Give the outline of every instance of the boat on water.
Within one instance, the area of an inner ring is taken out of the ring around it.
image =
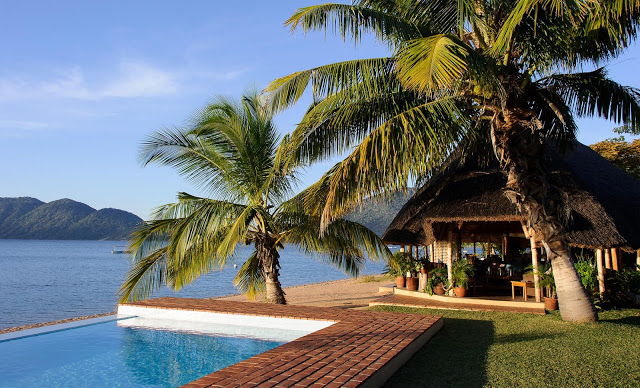
[[[130,251],[126,246],[114,246],[112,249],[111,253],[114,254],[128,254],[132,253],[131,249]]]

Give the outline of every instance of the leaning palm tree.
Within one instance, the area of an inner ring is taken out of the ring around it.
[[[456,154],[474,154],[497,158],[508,180],[504,193],[528,218],[528,226],[543,243],[554,267],[562,316],[564,320],[595,321],[597,316],[574,268],[562,233],[568,220],[561,194],[547,172],[544,159],[545,148],[550,144],[564,152],[570,149],[576,137],[575,117],[601,117],[625,124],[634,131],[640,131],[640,94],[637,89],[620,85],[608,77],[604,67],[585,72],[584,67],[596,67],[620,54],[635,38],[640,18],[640,0],[357,0],[351,4],[326,4],[298,9],[286,22],[294,30],[331,30],[358,43],[364,33],[372,33],[389,46],[392,56],[341,62],[298,72],[273,81],[266,89],[270,109],[277,112],[297,102],[309,86],[312,91],[313,103],[292,135],[298,145],[295,160],[309,163],[349,152],[348,157],[328,172],[311,192],[324,191],[323,226],[346,213],[364,198],[403,189],[411,182],[423,183]]]
[[[238,244],[253,244],[254,249],[239,270],[234,285],[252,297],[265,290],[267,302],[285,304],[286,300],[279,279],[279,251],[291,243],[307,255],[318,254],[351,275],[357,275],[367,256],[372,259],[385,258],[391,253],[375,234],[360,224],[342,219],[333,221],[320,233],[320,216],[307,209],[303,201],[306,191],[292,197],[299,165],[290,162],[293,144],[287,136],[280,141],[271,116],[263,107],[255,92],[243,96],[240,104],[221,97],[197,114],[186,128],[173,128],[154,133],[142,144],[140,156],[143,166],[152,163],[174,167],[183,176],[202,187],[209,197],[200,197],[184,193],[178,194],[178,202],[161,206],[155,210],[151,221],[145,222],[133,235],[130,245],[133,252],[134,262],[120,290],[121,301],[135,300],[148,297],[155,289],[165,285],[177,290],[204,274],[223,267],[226,262],[238,256],[236,251]]]

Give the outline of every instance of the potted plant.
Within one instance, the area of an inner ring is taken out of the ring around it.
[[[558,304],[556,291],[555,280],[552,272],[552,268],[550,264],[546,264],[539,267],[538,270],[539,284],[540,288],[544,290],[545,298],[544,296],[545,310],[558,310]],[[535,273],[535,271],[531,271],[529,273]]]
[[[383,273],[393,276],[396,276],[396,287],[404,288],[405,286],[406,277],[405,276],[407,272],[411,270],[411,264],[409,255],[405,252],[396,251],[392,256],[387,263],[384,269]]]
[[[457,297],[464,297],[466,294],[466,289],[468,285],[469,279],[474,276],[474,266],[466,260],[459,260],[453,263],[452,268],[452,280],[455,293]]]
[[[427,274],[428,272],[429,260],[426,256],[418,259],[418,260],[420,264],[420,270],[421,274]]]
[[[446,268],[435,268],[429,272],[429,277],[426,283],[425,291],[431,295],[435,294],[438,295],[444,295],[446,291],[449,287],[447,272]]]
[[[419,287],[419,280],[418,273],[420,272],[422,265],[420,261],[412,259],[409,255],[407,266],[408,268],[406,280],[406,286],[407,290],[414,291],[418,291]]]

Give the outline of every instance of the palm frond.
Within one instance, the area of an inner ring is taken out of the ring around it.
[[[404,87],[426,93],[445,88],[451,88],[468,68],[468,57],[472,52],[469,46],[453,35],[440,34],[409,41],[403,45],[395,55],[396,60],[395,70]]]
[[[557,74],[539,80],[538,84],[556,93],[574,110],[575,114],[581,117],[601,117],[615,122],[628,124],[635,131],[640,131],[640,90],[635,88],[621,85],[608,78],[604,67],[591,72],[568,74]]]
[[[194,135],[191,129],[169,128],[162,131],[156,132],[149,136],[144,140],[140,149],[139,160],[144,166],[153,163],[176,168],[179,173],[198,186],[207,187],[233,187],[232,183],[228,177],[228,173],[231,167],[229,155],[213,147],[200,137]]]
[[[272,81],[264,90],[267,95],[267,108],[273,112],[279,112],[295,104],[302,96],[309,85],[311,85],[314,100],[319,100],[325,96],[330,95],[342,89],[358,84],[361,89],[373,91],[385,86],[379,83],[384,79],[384,75],[389,73],[392,68],[392,63],[389,58],[373,58],[340,62],[294,73],[290,75]]]
[[[310,109],[297,127],[292,136],[294,140],[298,144],[297,153],[300,160],[307,162],[312,162],[326,159],[334,155],[340,155],[357,145],[373,130],[394,117],[417,106],[424,104],[428,100],[412,91],[397,90],[385,91],[381,90],[379,94],[369,96],[355,93],[350,90],[346,90],[328,97]]]
[[[333,220],[344,215],[365,198],[382,194],[391,194],[404,189],[411,180],[429,174],[442,163],[465,135],[468,128],[468,120],[459,109],[453,96],[434,101],[430,101],[401,113],[387,121],[377,128],[343,161],[337,164],[331,169],[315,184],[308,189],[305,204],[311,212],[316,212],[322,207],[322,222],[323,228]]]
[[[148,298],[154,291],[160,289],[165,282],[167,261],[166,248],[160,248],[145,256],[137,258],[128,273],[119,291],[119,302],[122,303]]]
[[[259,294],[265,291],[265,283],[264,274],[262,270],[262,265],[257,255],[257,251],[254,250],[249,256],[237,273],[234,279],[234,285],[243,293],[247,295],[250,299],[254,299]]]
[[[524,19],[532,19],[534,23],[538,22],[538,15],[539,9],[546,11],[552,17],[559,20],[566,20],[570,22],[573,27],[578,28],[585,18],[591,8],[596,3],[591,0],[518,0],[513,7],[509,11],[509,15],[501,26],[491,51],[493,55],[500,56],[505,54],[508,56],[512,54],[509,51],[513,48],[514,40],[517,35],[517,31]]]
[[[282,238],[282,243],[295,244],[306,255],[324,259],[330,264],[352,276],[357,276],[362,269],[367,258],[375,261],[388,259],[391,255],[388,248],[377,235],[365,227],[357,223],[341,219],[330,223],[323,234],[320,230],[320,217],[307,217],[307,222],[301,223],[287,231]]]
[[[322,30],[337,33],[344,39],[351,38],[358,44],[361,40],[363,34],[372,33],[380,40],[392,44],[405,40],[420,37],[420,31],[416,25],[409,20],[405,19],[402,14],[385,12],[364,6],[343,4],[334,4],[328,3],[298,9],[285,23],[293,31],[300,27],[305,33],[312,30]]]

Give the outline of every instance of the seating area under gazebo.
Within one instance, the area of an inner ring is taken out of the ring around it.
[[[442,263],[450,268],[452,262],[464,255],[474,264],[476,276],[470,285],[471,294],[488,297],[499,296],[514,298],[516,293],[540,302],[542,294],[536,276],[526,277],[527,268],[534,270],[546,260],[544,251],[533,230],[527,227],[527,215],[519,212],[503,193],[506,179],[496,164],[479,169],[476,162],[470,158],[465,161],[453,160],[444,171],[430,180],[428,184],[418,190],[397,215],[383,236],[385,243],[399,246],[416,257],[418,252],[431,263]],[[596,258],[600,294],[606,291],[605,275],[610,271],[616,271],[626,265],[640,264],[640,183],[607,161],[587,146],[576,143],[573,151],[562,157],[553,151],[548,152],[548,165],[567,195],[568,223],[564,237],[575,254],[577,250]]]

